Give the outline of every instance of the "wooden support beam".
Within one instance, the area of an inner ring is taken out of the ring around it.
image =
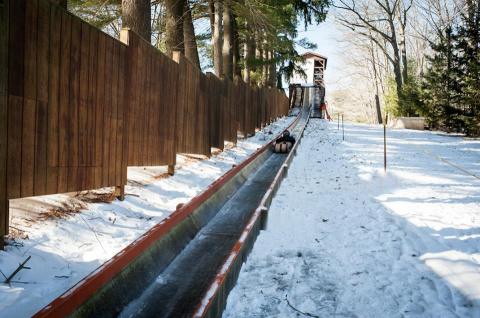
[[[120,185],[122,186],[116,186],[115,189],[115,195],[118,200],[123,201],[125,200],[125,185]]]
[[[175,165],[168,165],[168,174],[172,176],[174,175],[175,169]]]
[[[9,30],[9,0],[0,0],[0,85],[0,249],[4,249],[4,236],[8,234],[9,220],[9,207],[6,187],[7,187],[7,142],[8,94],[8,52]]]

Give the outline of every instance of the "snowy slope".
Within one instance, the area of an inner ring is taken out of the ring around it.
[[[57,297],[149,229],[173,212],[178,204],[187,202],[235,165],[239,163],[286,128],[295,119],[291,117],[281,119],[259,132],[253,137],[239,141],[236,146],[208,159],[200,160],[178,155],[178,169],[173,177],[165,177],[166,168],[162,167],[129,168],[125,202],[120,202],[87,204],[68,195],[56,195],[16,200],[12,203],[14,212],[12,224],[17,229],[21,230],[22,236],[28,235],[29,239],[18,239],[4,251],[0,251],[0,270],[7,276],[15,270],[20,262],[31,256],[31,260],[26,264],[32,269],[20,271],[10,286],[0,283],[0,317],[28,317]],[[79,213],[75,213],[65,218],[51,218],[41,221],[37,220],[45,210],[65,205],[69,207],[82,206],[87,207]]]
[[[386,175],[383,170],[383,132],[381,128],[363,125],[346,125],[346,139],[344,143],[336,125],[318,120],[311,120],[296,156],[270,208],[268,229],[260,234],[254,248],[241,272],[238,283],[229,296],[224,317],[292,317],[299,316],[322,317],[480,317],[480,179],[480,142],[428,132],[401,130],[388,131],[389,167]]]

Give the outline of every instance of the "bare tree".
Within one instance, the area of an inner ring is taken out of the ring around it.
[[[347,14],[338,18],[342,25],[363,36],[374,42],[382,51],[385,56],[393,66],[394,75],[397,89],[397,94],[400,101],[403,86],[402,67],[400,48],[397,37],[398,31],[396,25],[399,3],[400,0],[374,0],[370,1],[360,0],[339,0],[335,6]],[[384,43],[388,43],[388,48]]]
[[[337,89],[329,94],[335,103],[345,111],[356,113],[356,119],[366,120],[371,123],[381,123],[382,101],[385,94],[385,83],[384,79],[390,74],[389,68],[390,62],[385,60],[384,53],[374,41],[369,38],[361,37],[350,29],[345,29],[342,36],[338,41],[344,52],[349,52],[343,57],[345,70],[349,70],[348,76],[341,80],[346,89]],[[377,35],[370,31],[367,31],[372,37]],[[355,100],[355,108],[349,105]]]
[[[465,0],[416,0],[416,7],[418,8],[418,12],[422,20],[426,27],[424,32],[419,32],[419,28],[413,28],[417,36],[422,38],[428,42],[434,41],[438,38],[445,38],[445,30],[453,25],[455,21],[459,18],[465,4]]]
[[[407,21],[408,13],[411,9],[413,4],[413,0],[399,1],[399,3],[397,6],[398,14],[397,12],[397,17],[399,28],[400,48],[401,52],[402,64],[402,75],[403,81],[405,84],[408,80],[408,70],[407,47],[407,43],[406,39],[407,35]]]

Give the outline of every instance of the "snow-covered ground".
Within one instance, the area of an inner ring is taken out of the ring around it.
[[[242,268],[238,283],[229,296],[224,317],[480,317],[480,141],[442,135],[437,133],[402,130],[388,131],[388,172],[383,172],[383,131],[380,127],[346,124],[345,142],[335,124],[311,119],[296,156],[270,208],[268,229],[260,234],[251,254]]]
[[[0,317],[28,317],[57,297],[149,229],[173,212],[178,204],[187,202],[235,165],[239,163],[278,134],[292,122],[294,117],[280,119],[252,137],[238,142],[237,146],[206,159],[200,160],[185,156],[178,156],[177,171],[173,177],[166,177],[166,169],[162,167],[129,168],[125,202],[115,200],[110,203],[85,203],[84,196],[76,198],[71,195],[56,195],[15,200],[11,202],[13,213],[12,226],[18,237],[4,251],[0,251],[0,270],[7,276],[15,270],[20,262],[31,256],[30,261],[25,265],[32,268],[22,270],[15,276],[11,285],[0,284]],[[79,213],[66,213],[69,209],[73,211],[81,207],[85,208]],[[64,213],[54,213],[57,209]],[[58,214],[65,215],[61,219]]]

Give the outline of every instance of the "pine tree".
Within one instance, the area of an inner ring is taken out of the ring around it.
[[[432,128],[438,128],[450,130],[459,125],[456,124],[458,115],[455,105],[457,100],[456,93],[458,91],[457,82],[456,66],[454,53],[455,39],[452,28],[448,27],[443,34],[439,35],[438,43],[430,45],[433,51],[433,55],[428,58],[430,66],[424,77],[423,90],[422,94],[425,105],[423,113]]]
[[[461,125],[463,131],[469,135],[480,135],[480,0],[466,0],[466,13],[463,14],[458,30],[458,38],[456,42],[456,57],[458,68],[457,67],[458,79],[458,90],[459,104],[457,105],[458,119]]]

